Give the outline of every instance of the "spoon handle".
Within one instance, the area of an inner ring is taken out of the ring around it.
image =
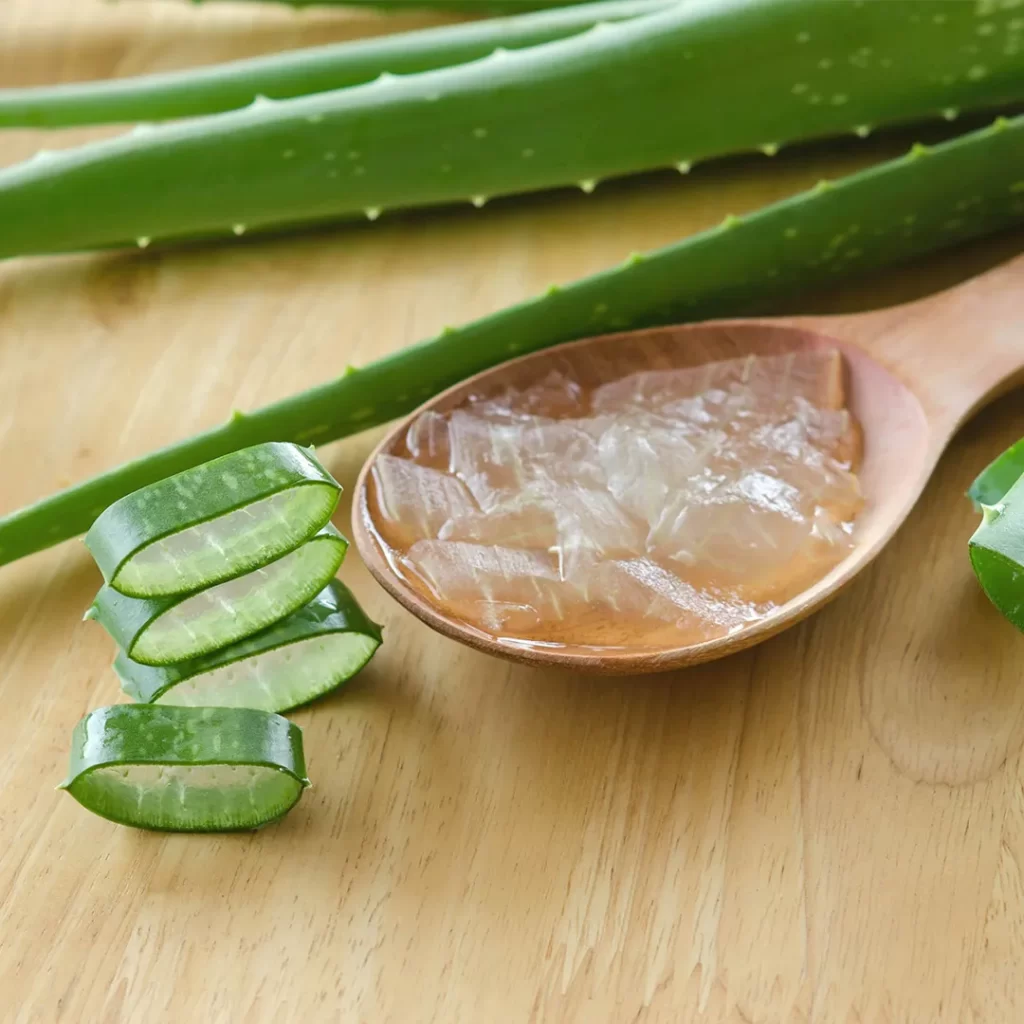
[[[816,329],[857,345],[908,385],[920,399],[936,440],[942,444],[980,407],[1024,381],[1024,254],[950,289],[904,305],[847,316],[813,318]]]

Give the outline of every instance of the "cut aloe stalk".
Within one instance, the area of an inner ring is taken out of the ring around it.
[[[139,704],[104,707],[88,713],[74,728],[68,778],[60,785],[88,810],[118,823],[149,829],[179,831],[225,831],[257,828],[281,817],[295,805],[307,785],[301,730],[280,716],[252,709],[163,707]]]
[[[151,484],[111,504],[97,519],[84,540],[110,586],[128,597],[160,597],[186,593],[245,574],[297,548],[328,522],[337,504],[341,488],[314,456],[311,450],[289,443],[270,442],[243,449]]]
[[[325,587],[341,565],[348,543],[332,525],[328,525],[303,546],[252,572],[189,595],[161,598],[137,598],[125,596],[109,586],[102,587],[86,617],[98,620],[132,659],[147,665],[165,665],[207,654],[247,637],[287,617],[311,600]]]
[[[1024,476],[1024,438],[1003,453],[987,467],[976,479],[968,491],[968,495],[978,507],[993,506],[1002,499],[1018,480]]]
[[[983,520],[969,543],[971,561],[977,577],[990,600],[1018,629],[1024,630],[1024,475],[993,505],[982,505]]]
[[[172,666],[147,666],[134,661],[121,652],[114,665],[125,692],[136,701],[181,706],[246,707],[278,712],[300,706],[335,689],[362,669],[382,642],[381,628],[367,617],[348,588],[335,579],[308,604],[274,626],[250,638],[206,656]]]

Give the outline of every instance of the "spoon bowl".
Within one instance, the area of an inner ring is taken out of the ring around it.
[[[669,670],[708,661],[754,645],[802,620],[838,594],[881,550],[912,511],[946,445],[962,423],[985,402],[1024,377],[1024,260],[1023,256],[964,285],[911,304],[860,314],[824,317],[722,321],[649,329],[585,339],[531,353],[470,378],[434,398],[386,436],[363,468],[356,487],[353,515],[355,541],[370,571],[392,596],[436,631],[485,652],[521,662],[609,674],[633,674]],[[372,467],[378,455],[399,453],[410,421],[427,410],[448,414],[473,399],[487,398],[513,387],[525,387],[555,370],[589,388],[644,370],[678,369],[747,356],[773,356],[819,348],[838,349],[846,371],[846,405],[862,427],[864,456],[857,472],[866,503],[857,518],[852,551],[821,579],[767,615],[728,635],[701,642],[659,646],[623,645],[610,612],[594,612],[607,617],[608,646],[576,643],[570,633],[550,643],[499,638],[449,614],[397,572],[375,522],[377,505]]]

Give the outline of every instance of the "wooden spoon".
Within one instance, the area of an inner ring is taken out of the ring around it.
[[[521,662],[562,666],[600,673],[638,673],[668,670],[717,658],[760,642],[803,619],[835,596],[876,556],[908,516],[951,438],[962,424],[985,403],[1024,380],[1024,260],[1022,256],[960,286],[913,303],[859,314],[777,319],[719,321],[601,336],[545,349],[501,365],[453,387],[422,407],[446,414],[470,398],[528,384],[554,368],[590,387],[640,370],[685,367],[752,354],[773,355],[809,347],[837,347],[844,355],[848,373],[847,404],[863,428],[864,456],[859,475],[866,504],[856,523],[854,550],[823,578],[766,617],[731,635],[695,644],[661,648],[629,647],[604,650],[590,645],[510,646],[437,608],[392,569],[373,529],[370,470],[377,455],[398,450],[411,419],[399,424],[376,449],[358,479],[353,514],[356,543],[371,572],[391,595],[435,630],[485,652]]]

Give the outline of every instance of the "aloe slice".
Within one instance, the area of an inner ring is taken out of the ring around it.
[[[292,443],[270,442],[243,449],[151,484],[116,501],[100,514],[84,540],[110,586],[128,597],[160,597],[186,593],[247,573],[297,548],[328,522],[338,502],[340,487],[309,450]]]
[[[968,495],[978,507],[995,505],[1004,497],[1014,484],[1024,476],[1024,438],[1005,451],[987,467],[975,480],[968,491]]]
[[[362,669],[382,642],[381,628],[367,617],[348,588],[335,579],[308,604],[274,626],[250,638],[206,656],[171,666],[146,666],[120,653],[114,665],[125,692],[137,701],[182,706],[246,707],[278,712],[304,704],[335,689]]]
[[[1020,630],[1024,630],[1024,475],[993,505],[982,505],[983,520],[968,544],[972,565],[985,592],[994,605]]]
[[[306,777],[301,730],[281,716],[251,709],[161,707],[141,704],[104,707],[88,713],[74,728],[68,778],[61,784],[80,804],[99,815],[119,823],[148,829],[181,831],[225,831],[257,828],[281,817],[295,805],[309,781]]]
[[[207,654],[247,637],[292,614],[318,594],[338,571],[349,542],[330,524],[301,547],[252,572],[188,595],[160,598],[137,598],[125,596],[109,586],[102,587],[86,617],[98,620],[131,658],[146,665],[165,665]]]

